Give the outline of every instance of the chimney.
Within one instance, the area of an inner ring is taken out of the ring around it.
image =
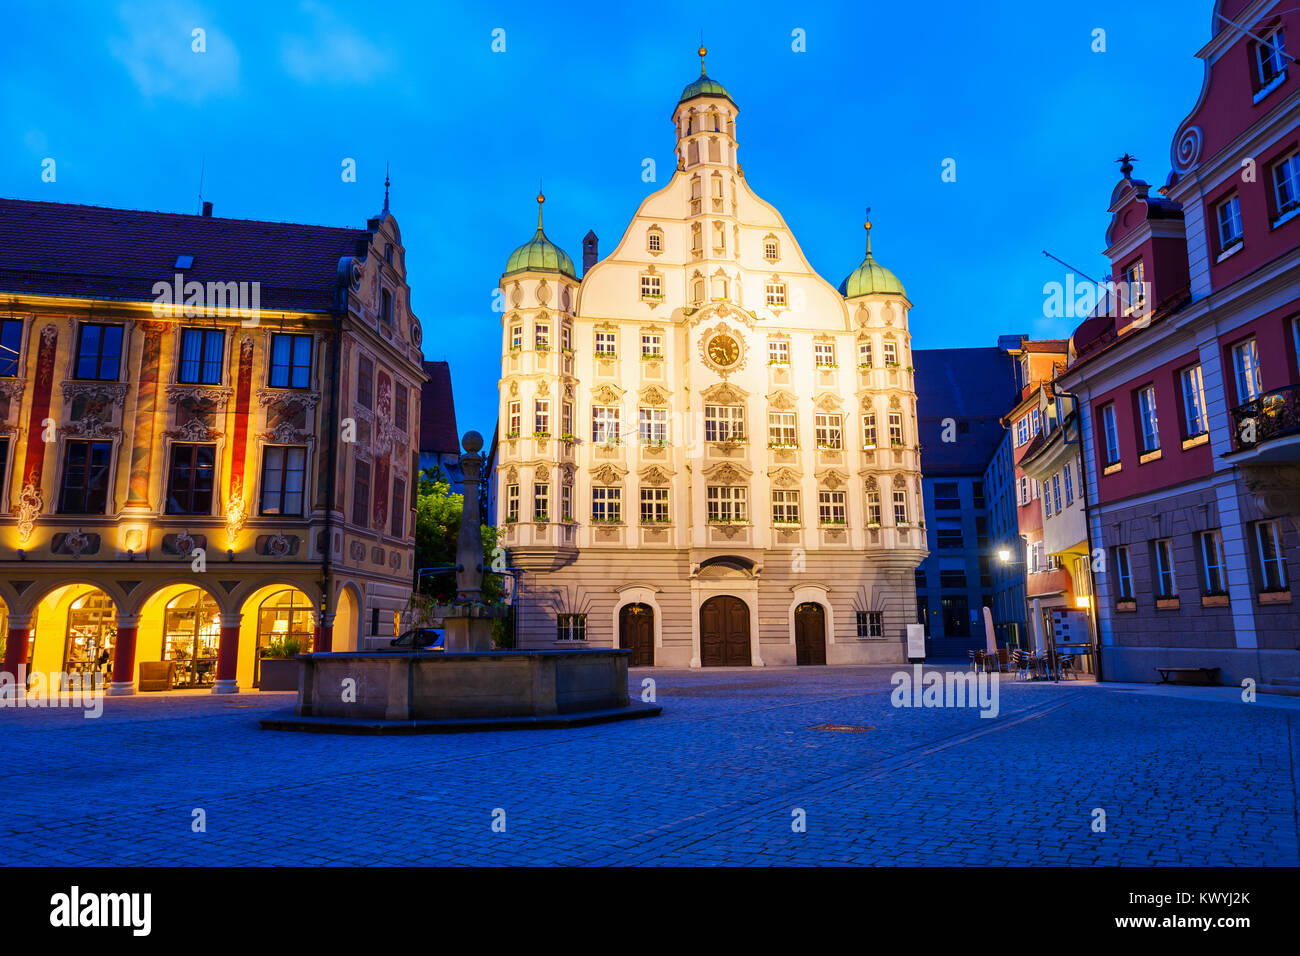
[[[202,210],[201,215],[204,217],[211,217],[213,210],[213,203],[209,201],[204,201],[202,205]]]
[[[598,260],[598,238],[594,232],[589,230],[583,240],[583,276]]]

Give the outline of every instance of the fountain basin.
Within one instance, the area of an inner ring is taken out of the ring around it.
[[[560,727],[658,715],[660,706],[630,700],[627,687],[628,649],[579,649],[551,651],[493,651],[461,653],[380,651],[300,654],[298,701],[293,713],[261,720],[263,728],[358,733],[400,733]]]

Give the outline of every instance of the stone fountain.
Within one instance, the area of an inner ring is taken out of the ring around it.
[[[293,712],[260,720],[265,729],[371,734],[456,732],[461,731],[565,727],[659,715],[661,707],[629,698],[627,669],[631,651],[619,649],[492,650],[492,622],[507,615],[505,607],[484,604],[481,598],[484,561],[478,499],[482,465],[482,437],[472,430],[461,439],[465,451],[460,458],[464,482],[464,499],[457,554],[457,597],[454,603],[432,609],[445,628],[445,651],[382,650],[299,654],[298,701]]]

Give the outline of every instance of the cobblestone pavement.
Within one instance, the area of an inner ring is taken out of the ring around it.
[[[262,731],[256,719],[291,706],[291,694],[151,695],[109,699],[99,720],[71,710],[0,710],[0,732],[7,771],[0,803],[0,860],[7,864],[298,864],[975,864],[1296,865],[1300,711],[1266,704],[1073,683],[1054,685],[1001,681],[998,717],[982,719],[976,709],[892,707],[889,667],[770,669],[632,672],[632,685],[654,678],[663,717],[579,729],[377,738]],[[206,815],[206,833],[191,830],[196,808]],[[816,729],[826,724],[870,728],[858,732]],[[491,826],[497,809],[505,811],[505,833]],[[1093,832],[1097,809],[1105,812],[1105,832]],[[802,809],[807,831],[792,827]]]

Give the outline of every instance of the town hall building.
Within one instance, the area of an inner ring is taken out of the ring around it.
[[[581,279],[571,258],[544,235],[540,203],[537,233],[510,256],[500,285],[504,295],[495,520],[514,568],[518,645],[525,648],[628,647],[633,665],[704,666],[902,662],[906,625],[917,621],[914,570],[927,553],[908,315],[911,304],[899,279],[873,259],[868,231],[866,258],[837,289],[812,269],[780,213],[754,193],[737,158],[737,105],[726,89],[706,75],[686,86],[674,111],[677,167],[669,184],[643,201],[612,254],[598,261],[595,235],[586,236]]]

